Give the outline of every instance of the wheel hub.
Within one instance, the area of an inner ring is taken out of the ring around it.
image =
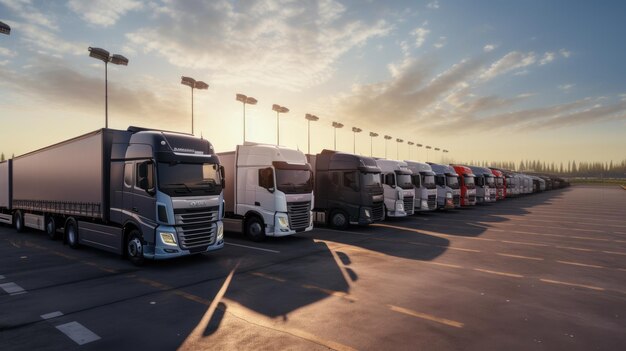
[[[129,241],[128,247],[128,251],[129,255],[133,257],[137,257],[142,251],[142,245],[139,239],[135,238],[133,238],[133,239]]]

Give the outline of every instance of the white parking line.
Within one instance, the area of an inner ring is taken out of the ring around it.
[[[54,318],[61,316],[63,316],[63,313],[59,311],[55,311],[55,312],[48,313],[40,316],[42,319],[46,320]]]
[[[260,248],[257,247],[244,245],[231,243],[229,242],[224,243],[227,245],[229,245],[241,247],[252,249],[269,252],[274,253],[280,253],[280,251],[268,249]]]
[[[7,293],[11,295],[17,295],[26,293],[27,291],[15,283],[11,282],[8,283],[0,284],[0,288],[4,290]]]
[[[100,337],[79,323],[74,321],[68,323],[56,326],[56,328],[62,332],[79,345],[83,345],[100,339]]]

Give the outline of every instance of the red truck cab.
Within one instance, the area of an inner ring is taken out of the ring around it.
[[[461,206],[471,206],[476,205],[476,195],[475,176],[470,168],[465,166],[459,165],[451,165],[455,171],[458,175],[461,192]]]
[[[502,171],[495,169],[491,169],[492,172],[495,178],[496,188],[496,198],[499,202],[499,200],[504,200],[506,196],[506,179]]]

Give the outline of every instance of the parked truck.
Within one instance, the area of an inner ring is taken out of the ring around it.
[[[499,200],[504,200],[506,196],[506,181],[503,173],[499,170],[494,168],[490,168],[491,171],[495,178],[496,192],[496,200],[501,201]]]
[[[459,184],[458,175],[452,166],[432,163],[429,163],[436,174],[435,179],[438,191],[438,207],[441,209],[451,209],[461,207],[461,192]]]
[[[101,129],[15,158],[0,164],[0,221],[13,225],[20,233],[27,227],[45,231],[52,238],[56,238],[58,230],[62,231],[64,241],[72,248],[86,245],[127,256],[134,264],[141,264],[144,259],[164,259],[221,249],[224,244],[222,218],[223,209],[222,186],[222,168],[210,142],[185,134],[130,127],[126,130]]]
[[[496,202],[496,193],[495,178],[493,174],[490,169],[484,167],[474,166],[466,166],[471,169],[475,176],[477,203]]]
[[[475,176],[470,168],[465,166],[459,165],[451,165],[459,176],[459,182],[461,194],[461,206],[471,206],[476,205],[476,191]]]
[[[224,168],[225,178],[224,196],[225,200],[225,215],[224,222],[225,230],[246,234],[252,241],[260,241],[269,236],[285,236],[313,229],[312,211],[314,199],[313,192],[313,171],[305,156],[301,151],[273,145],[248,143],[237,146],[235,151],[217,154]]]
[[[377,159],[376,162],[382,173],[382,178],[384,193],[385,217],[402,217],[414,214],[414,209],[415,189],[411,178],[413,174],[405,162],[395,160]]]
[[[314,178],[315,184],[314,188],[315,202],[313,214],[315,223],[323,223],[339,229],[346,229],[350,224],[365,225],[384,219],[384,193],[381,181],[381,170],[373,158],[329,150],[323,150],[319,155],[307,155],[307,159],[315,173]]]
[[[431,211],[437,209],[437,190],[435,182],[435,174],[432,170],[431,166],[425,163],[410,161],[405,161],[409,170],[413,172],[411,177],[416,193],[414,208],[416,212],[421,211]]]

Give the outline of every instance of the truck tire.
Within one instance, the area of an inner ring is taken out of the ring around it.
[[[347,229],[349,224],[349,218],[347,214],[343,211],[341,210],[336,210],[331,213],[331,215],[329,221],[330,226],[336,229]]]
[[[244,228],[245,230],[245,235],[251,240],[255,242],[260,242],[266,239],[263,221],[257,216],[250,216],[245,222]]]
[[[128,235],[128,238],[126,244],[126,254],[131,263],[136,266],[140,266],[144,264],[145,260],[143,252],[143,248],[144,242],[141,233],[136,229],[132,229]]]
[[[24,218],[22,211],[17,211],[14,216],[14,220],[15,228],[17,232],[21,233],[25,231]]]
[[[67,220],[65,227],[65,235],[67,244],[73,249],[78,249],[79,247],[79,238],[78,227],[76,221],[72,218],[71,218]]]
[[[57,228],[55,219],[51,216],[46,216],[45,221],[45,229],[46,233],[51,240],[54,240],[58,238]]]

